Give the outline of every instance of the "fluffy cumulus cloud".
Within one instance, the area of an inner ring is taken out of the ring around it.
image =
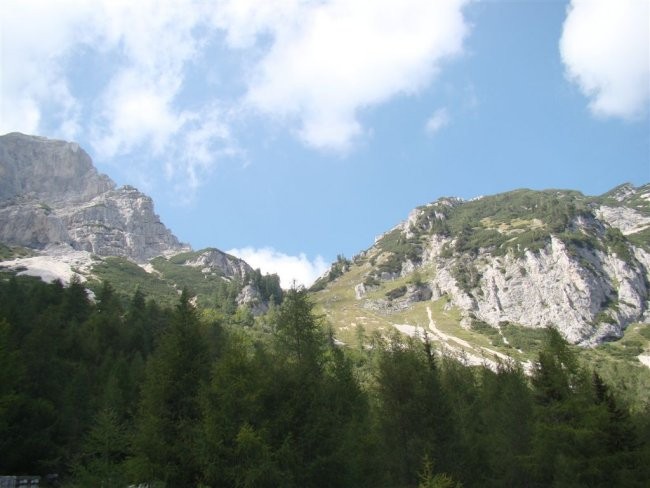
[[[18,131],[86,141],[100,159],[106,160],[138,152],[158,161],[166,161],[166,174],[175,186],[193,190],[216,165],[220,157],[238,151],[228,128],[227,113],[212,100],[189,109],[178,101],[186,82],[188,70],[200,55],[210,31],[200,27],[208,25],[212,6],[205,2],[186,0],[99,1],[61,0],[56,2],[37,0],[24,1],[8,0],[0,5],[0,30],[2,34],[2,75],[0,89],[0,132]]]
[[[0,3],[1,66],[0,89],[0,132],[19,131],[81,141],[102,161],[131,160],[131,174],[157,172],[167,176],[172,187],[195,189],[224,157],[242,156],[232,132],[233,118],[256,114],[282,122],[309,146],[339,150],[348,148],[355,138],[367,132],[361,121],[362,111],[399,95],[415,93],[431,83],[444,60],[460,53],[468,28],[461,11],[468,0],[372,0],[212,0],[140,0],[136,2],[117,0],[6,0]],[[239,91],[225,95],[206,78],[194,85],[207,67],[230,79]],[[237,62],[220,63],[225,53]]]
[[[444,127],[448,125],[450,121],[450,118],[448,112],[444,107],[435,111],[427,120],[425,124],[425,129],[426,133],[432,136]]]
[[[48,106],[51,111],[60,114],[57,119],[60,131],[75,135],[79,106],[70,91],[63,68],[59,62],[59,57],[70,50],[78,41],[89,34],[85,29],[77,29],[89,15],[89,9],[71,2],[37,2],[5,1],[0,4],[0,60],[2,64],[0,80],[0,132],[19,131],[35,134],[41,126],[44,106]]]
[[[223,0],[215,20],[227,33],[227,40],[232,48],[249,49],[257,45],[261,52],[258,61],[251,67],[245,99],[249,106],[279,119],[296,123],[299,136],[310,146],[344,151],[364,130],[358,117],[363,109],[386,101],[398,95],[415,93],[431,82],[444,60],[460,53],[468,28],[461,11],[467,0],[432,1],[428,0],[344,0],[312,1],[282,0],[279,7],[263,0]]]
[[[298,285],[309,286],[328,269],[328,265],[321,256],[317,256],[315,259],[311,260],[303,253],[297,256],[293,256],[282,253],[270,248],[257,249],[250,247],[239,249],[232,249],[227,252],[248,262],[254,268],[259,268],[263,273],[276,274],[280,277],[281,286],[286,289],[291,287],[294,282]]]
[[[650,98],[650,3],[645,0],[572,0],[568,8],[560,44],[560,51],[569,79],[576,83],[590,100],[590,109],[597,116],[610,116],[631,119],[647,113]]]

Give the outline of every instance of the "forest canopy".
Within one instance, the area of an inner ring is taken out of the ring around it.
[[[430,342],[399,337],[360,336],[358,347],[337,347],[324,319],[316,315],[307,291],[293,288],[264,315],[244,323],[233,313],[206,313],[194,307],[191,295],[183,291],[174,307],[162,307],[138,290],[126,301],[106,282],[92,301],[81,283],[73,281],[69,286],[13,276],[0,282],[0,475],[57,473],[63,487],[123,487],[136,483],[172,487],[338,487],[643,486],[650,477],[650,416],[647,408],[631,410],[598,375],[583,366],[555,329],[549,329],[530,378],[515,364],[502,364],[496,372],[485,368],[469,367],[435,352]],[[221,290],[221,299],[228,300],[227,290]]]

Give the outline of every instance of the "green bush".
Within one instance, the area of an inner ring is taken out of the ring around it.
[[[407,286],[401,286],[388,291],[385,295],[386,297],[391,300],[399,298],[405,295],[407,290]]]
[[[515,348],[526,352],[539,350],[543,345],[546,335],[546,329],[524,327],[508,323],[508,324],[501,325],[501,332],[511,346]]]

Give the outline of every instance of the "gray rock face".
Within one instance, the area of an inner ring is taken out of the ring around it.
[[[265,313],[268,309],[268,305],[264,301],[259,291],[254,287],[250,285],[246,285],[237,297],[236,301],[239,306],[247,306],[251,309],[252,314],[256,316]]]
[[[200,252],[198,256],[188,260],[184,264],[191,267],[200,268],[205,273],[217,270],[220,274],[238,279],[243,281],[245,277],[253,272],[253,269],[244,261],[214,248],[210,248]]]
[[[427,253],[427,264],[434,266],[435,272],[430,284],[435,298],[447,294],[468,319],[473,317],[496,327],[501,323],[506,322],[532,327],[554,326],[572,343],[594,344],[608,338],[620,337],[624,328],[630,323],[644,320],[644,314],[648,308],[648,292],[645,275],[648,271],[638,259],[632,265],[613,255],[597,250],[581,249],[578,254],[569,250],[564,242],[554,236],[549,245],[538,252],[526,252],[522,258],[511,254],[499,257],[483,254],[474,261],[480,276],[476,287],[468,291],[461,288],[452,273],[456,258],[441,257],[437,250],[441,248],[439,238],[433,239]],[[639,251],[644,257],[647,253]]]
[[[0,206],[0,242],[12,245],[18,245],[38,249],[53,243],[69,243],[70,239],[67,228],[58,216],[47,206],[30,199],[22,199],[22,201],[17,201],[12,205]]]
[[[88,154],[76,144],[14,133],[0,137],[0,242],[40,249],[52,244],[66,244],[78,250],[84,250],[102,256],[120,256],[143,262],[157,255],[187,250],[163,224],[154,212],[152,199],[130,186],[115,189],[115,183],[106,176],[97,173]]]
[[[650,226],[650,217],[643,214],[633,209],[626,207],[611,207],[603,205],[597,211],[598,218],[606,222],[613,227],[618,228],[624,235],[628,235],[642,231]]]
[[[0,136],[0,202],[19,196],[28,196],[51,204],[80,202],[89,200],[100,194],[112,189],[116,186],[107,176],[98,174],[88,154],[75,143],[61,141],[15,133]]]
[[[557,328],[571,344],[593,345],[608,339],[620,337],[627,326],[635,322],[650,322],[650,243],[638,237],[650,227],[650,192],[646,186],[638,189],[626,184],[614,197],[621,205],[607,206],[594,196],[591,210],[579,213],[562,228],[546,234],[546,243],[531,251],[525,248],[497,249],[487,244],[485,248],[478,246],[468,253],[457,251],[458,236],[450,232],[431,233],[428,228],[418,227],[421,215],[431,215],[440,222],[447,217],[431,211],[442,206],[455,207],[462,205],[460,201],[447,199],[413,211],[407,219],[382,237],[389,236],[392,243],[418,242],[417,259],[406,255],[400,258],[402,272],[395,274],[382,271],[382,263],[395,256],[378,242],[365,253],[372,257],[374,278],[385,281],[408,276],[417,270],[430,291],[423,299],[448,297],[452,305],[461,311],[461,324],[468,326],[476,319],[497,327],[506,322],[533,328],[552,326]],[[501,227],[512,238],[529,228],[543,233],[547,228],[546,223],[522,214]],[[384,299],[364,302],[366,308],[381,309],[410,306],[405,298],[391,303]],[[472,225],[480,231],[491,224],[488,217]],[[611,243],[611,229],[620,229],[621,240]],[[363,285],[357,285],[355,292],[358,300],[365,300]],[[634,208],[628,206],[626,198],[634,203]]]

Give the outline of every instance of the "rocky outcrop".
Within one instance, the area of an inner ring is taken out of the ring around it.
[[[194,253],[188,260],[183,263],[184,265],[196,268],[200,268],[204,273],[217,272],[221,275],[231,278],[235,278],[243,282],[247,276],[252,275],[253,269],[244,260],[240,259],[214,248],[210,248]]]
[[[604,205],[597,209],[596,214],[600,220],[606,222],[611,226],[620,230],[624,235],[628,235],[639,232],[650,227],[650,216],[645,215],[629,207],[612,207]]]
[[[38,249],[51,245],[63,244],[101,256],[122,256],[142,263],[155,256],[188,250],[163,224],[155,213],[152,199],[129,185],[118,189],[108,176],[98,174],[88,154],[76,144],[14,133],[0,137],[0,242]]]
[[[160,281],[161,295],[168,288],[172,291],[197,284],[195,292],[206,302],[212,303],[215,291],[224,283],[231,283],[238,288],[237,305],[248,307],[256,316],[268,310],[268,302],[252,280],[257,273],[244,261],[214,248],[193,252],[188,245],[181,244],[156,215],[152,199],[131,186],[118,187],[106,176],[98,173],[87,153],[76,144],[14,133],[0,137],[0,243],[30,248],[29,256],[3,261],[0,266],[20,274],[30,274],[48,280],[59,279],[66,283],[75,275],[83,281],[102,279],[96,274],[97,265],[110,266],[124,261],[109,258],[118,257],[134,261]],[[191,272],[183,267],[199,269]]]
[[[452,272],[458,264],[458,257],[443,257],[435,250],[440,248],[440,241],[436,238],[428,250],[426,264],[433,265],[435,271],[429,282],[435,298],[446,294],[468,319],[480,320],[496,327],[505,322],[532,327],[554,326],[572,343],[594,344],[606,339],[620,337],[624,328],[630,323],[645,320],[644,314],[648,308],[647,267],[638,260],[628,263],[613,255],[594,249],[568,249],[566,243],[553,236],[549,245],[536,252],[526,251],[522,257],[512,253],[496,257],[487,252],[472,261],[480,278],[474,287],[467,289],[459,286],[458,277]]]
[[[60,214],[75,248],[88,251],[101,256],[107,255],[128,257],[142,263],[155,256],[190,249],[186,246],[182,246],[174,235],[167,229],[154,212],[153,200],[130,185],[104,193],[82,205],[62,210]]]
[[[62,204],[67,205],[77,202],[84,202],[114,188],[115,184],[105,175],[98,174],[88,154],[75,143],[48,139],[43,137],[30,136],[17,133],[0,136],[0,203],[18,197],[27,197],[51,204]]]
[[[50,244],[70,242],[70,237],[66,226],[58,215],[47,205],[28,198],[15,198],[10,205],[0,206],[0,242],[32,248],[41,249]]]
[[[535,327],[553,326],[558,328],[571,343],[597,342],[603,339],[620,336],[623,328],[633,321],[640,320],[646,307],[647,292],[641,268],[632,267],[615,257],[598,251],[584,251],[578,256],[571,255],[562,241],[554,237],[550,245],[537,253],[527,252],[522,259],[509,255],[500,259],[486,259],[485,264],[479,267],[481,278],[477,287],[470,292],[473,298],[470,307],[467,300],[453,300],[477,318],[494,326],[507,322]]]
[[[650,242],[640,237],[650,224],[650,190],[647,186],[636,189],[630,185],[624,185],[603,197],[585,197],[575,192],[544,192],[520,191],[493,197],[486,197],[467,206],[459,199],[444,199],[412,211],[406,220],[378,238],[373,247],[363,253],[361,261],[371,268],[363,274],[365,280],[385,282],[384,289],[390,290],[389,281],[412,276],[416,271],[427,286],[427,296],[418,298],[438,300],[446,295],[450,304],[461,312],[461,325],[469,326],[477,320],[495,327],[508,323],[534,328],[554,326],[572,343],[590,345],[621,336],[625,328],[633,322],[650,322]],[[367,299],[364,283],[355,287],[355,295],[364,308],[387,312],[406,309],[417,299],[410,291],[398,299]]]
[[[262,296],[258,289],[251,285],[246,285],[241,291],[236,298],[236,302],[238,306],[245,306],[249,308],[254,316],[258,316],[268,311],[268,304],[264,301]]]

